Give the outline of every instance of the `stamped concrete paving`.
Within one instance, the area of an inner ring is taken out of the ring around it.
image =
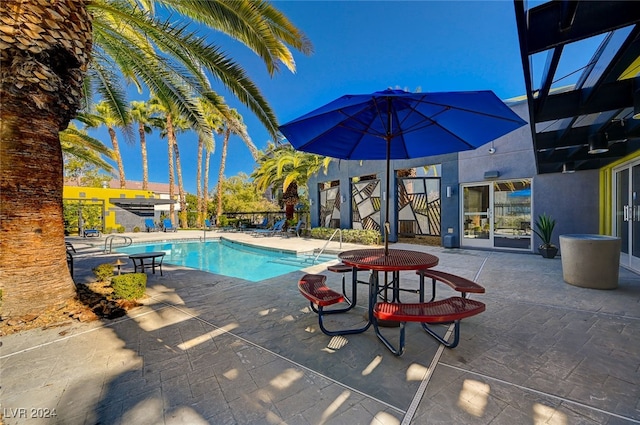
[[[621,269],[619,289],[602,291],[574,287],[563,282],[560,259],[546,260],[537,255],[453,249],[396,244],[396,248],[421,249],[441,258],[438,268],[472,278],[487,288],[487,293],[475,297],[487,304],[487,312],[463,321],[460,346],[452,350],[441,348],[414,323],[407,326],[407,350],[400,359],[390,355],[371,330],[363,334],[331,338],[319,332],[316,318],[295,286],[303,271],[256,283],[164,264],[165,276],[149,275],[146,304],[115,321],[71,325],[3,337],[0,355],[0,399],[5,424],[206,424],[429,424],[433,423],[506,424],[523,423],[588,424],[640,423],[640,275]],[[91,267],[117,258],[97,251],[102,241],[74,240],[80,251],[76,259],[76,282],[89,281]],[[218,236],[275,247],[303,251],[322,246],[324,242],[295,238],[255,238],[241,234],[206,234],[207,238]],[[363,295],[355,312],[329,317],[327,327],[357,326],[363,319],[365,303]],[[202,237],[202,233],[180,232],[171,235],[157,234],[133,235],[138,239]],[[338,289],[341,276],[325,272],[325,264],[307,271],[327,273],[330,285]],[[416,274],[402,273],[403,284],[417,286]],[[397,328],[383,330],[396,341]],[[55,410],[56,417],[41,418]]]

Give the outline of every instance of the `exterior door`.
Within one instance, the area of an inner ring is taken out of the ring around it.
[[[636,271],[640,272],[640,161],[637,161],[617,169],[615,173],[614,185],[615,203],[614,229],[615,235],[621,238],[621,264]]]
[[[462,228],[463,230],[461,246],[492,248],[493,244],[491,236],[493,230],[491,216],[492,212],[490,207],[491,203],[491,184],[479,184],[475,185],[463,186],[463,195],[462,199],[463,205]]]
[[[462,226],[463,231],[461,245],[471,247],[531,250],[531,182],[527,179],[465,185],[462,188],[463,218]]]

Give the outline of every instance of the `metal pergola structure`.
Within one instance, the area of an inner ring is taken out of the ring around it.
[[[525,1],[514,0],[514,4],[525,83],[537,170],[539,174],[562,172],[563,168],[579,170],[599,169],[627,155],[640,149],[640,119],[634,119],[634,96],[636,108],[640,111],[640,4],[635,1],[571,1],[563,0],[544,3],[527,10]],[[580,75],[574,84],[559,86],[564,76],[557,74],[559,65],[570,45],[594,37],[600,41],[589,62],[574,71]],[[541,69],[539,81],[534,81],[533,60],[546,53],[546,62]],[[605,146],[609,151],[595,151],[593,144]]]

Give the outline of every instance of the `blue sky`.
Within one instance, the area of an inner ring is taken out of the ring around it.
[[[294,52],[298,71],[294,75],[283,67],[280,73],[270,77],[261,61],[242,45],[216,34],[209,35],[241,64],[264,93],[282,124],[345,94],[367,93],[397,87],[413,91],[431,92],[435,91],[492,90],[503,100],[524,94],[524,82],[517,38],[513,1],[274,1],[273,4],[307,35],[314,45],[314,52],[310,57]],[[150,181],[168,182],[167,143],[155,133],[148,139]],[[179,142],[185,187],[188,192],[196,193],[196,136],[180,134]],[[240,172],[251,173],[254,165],[249,152],[240,139],[231,138],[225,176],[229,177]],[[258,148],[263,149],[271,138],[256,118],[219,85],[213,85],[243,116],[251,137]],[[142,180],[139,145],[125,143],[120,136],[126,176],[128,180]],[[216,185],[221,149],[217,149],[211,160],[210,189]],[[109,138],[100,136],[101,140],[110,147]],[[221,147],[219,137],[216,141],[217,148]]]

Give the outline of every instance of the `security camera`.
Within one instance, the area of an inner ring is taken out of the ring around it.
[[[492,147],[491,148],[490,147],[488,151],[489,153],[490,154],[494,154],[496,151],[496,149]]]

